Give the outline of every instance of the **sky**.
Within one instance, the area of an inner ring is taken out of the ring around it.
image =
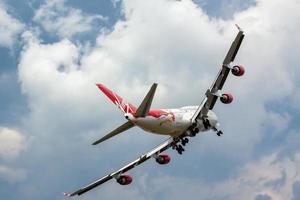
[[[111,181],[75,199],[89,200],[94,199],[116,199],[120,198],[146,200],[159,199],[248,200],[300,200],[300,105],[300,88],[298,59],[300,54],[300,2],[296,0],[223,0],[153,0],[149,1],[131,0],[82,1],[76,0],[0,0],[0,188],[1,198],[8,200],[63,200],[62,192],[71,192],[118,168],[151,149],[167,137],[149,134],[136,127],[98,146],[92,146],[91,143],[124,122],[123,114],[96,88],[95,83],[102,83],[133,104],[138,105],[152,84],[157,81],[158,87],[153,104],[153,108],[174,108],[189,105],[199,105],[207,89],[215,77],[231,43],[237,33],[235,23],[239,24],[245,32],[245,38],[235,61],[245,66],[246,72],[243,77],[229,76],[223,92],[231,92],[235,98],[231,105],[217,103],[214,110],[219,117],[220,127],[225,134],[221,137],[209,131],[191,139],[182,157],[172,150],[167,151],[172,159],[169,165],[160,166],[153,159],[129,172],[133,179],[132,184],[125,187]]]

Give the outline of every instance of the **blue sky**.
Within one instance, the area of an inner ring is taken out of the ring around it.
[[[300,38],[299,4],[297,0],[279,1],[262,0],[252,1],[228,0],[224,1],[188,0],[177,1],[163,0],[144,1],[134,0],[97,1],[61,0],[30,1],[2,0],[0,4],[0,111],[0,190],[2,198],[7,200],[26,199],[63,199],[62,192],[74,190],[127,163],[165,139],[165,137],[148,134],[136,128],[96,147],[89,144],[125,121],[122,115],[95,87],[95,82],[102,82],[137,106],[153,81],[159,84],[153,107],[168,108],[199,104],[206,90],[214,78],[236,32],[235,22],[244,28],[246,36],[236,60],[246,66],[246,75],[240,78],[230,76],[224,90],[233,92],[235,99],[229,106],[218,103],[215,110],[218,115],[224,135],[220,139],[210,132],[192,139],[182,157],[169,150],[172,160],[168,166],[159,166],[152,160],[130,172],[134,179],[130,186],[122,187],[112,181],[77,199],[117,199],[121,195],[127,199],[192,199],[196,197],[202,199],[293,200],[300,199],[300,150],[299,111],[300,91],[297,76],[300,72],[298,65]]]

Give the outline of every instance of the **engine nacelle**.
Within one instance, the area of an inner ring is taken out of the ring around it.
[[[226,94],[222,94],[222,96],[220,98],[221,102],[225,104],[230,104],[233,100],[233,96],[229,93],[224,93]]]
[[[162,165],[167,164],[169,163],[171,159],[169,155],[165,154],[160,154],[162,155],[158,155],[157,159],[156,157],[156,162]]]
[[[231,70],[232,74],[236,76],[240,76],[244,75],[245,71],[245,68],[241,65],[235,65]]]
[[[116,180],[120,185],[129,185],[132,181],[132,177],[128,175],[123,175],[119,176]]]

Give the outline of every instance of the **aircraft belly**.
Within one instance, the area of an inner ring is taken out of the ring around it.
[[[164,119],[158,118],[159,119],[155,118],[146,119],[148,118],[143,118],[143,119],[135,121],[135,125],[139,126],[141,128],[146,131],[157,134],[166,135],[176,136],[179,135],[184,132],[188,128],[190,124],[184,121],[173,120],[169,118],[162,118]]]

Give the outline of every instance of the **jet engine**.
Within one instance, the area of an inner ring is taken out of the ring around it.
[[[132,177],[128,175],[123,175],[119,176],[116,180],[120,185],[129,185],[132,181]]]
[[[245,72],[245,70],[243,66],[241,65],[235,65],[231,70],[232,74],[236,76],[242,76]]]
[[[165,154],[161,154],[163,155],[158,155],[157,159],[156,157],[156,162],[162,165],[167,164],[169,163],[171,159],[169,155]]]
[[[233,96],[229,93],[224,93],[226,94],[222,94],[222,96],[220,98],[221,102],[225,104],[230,104],[233,100]]]

